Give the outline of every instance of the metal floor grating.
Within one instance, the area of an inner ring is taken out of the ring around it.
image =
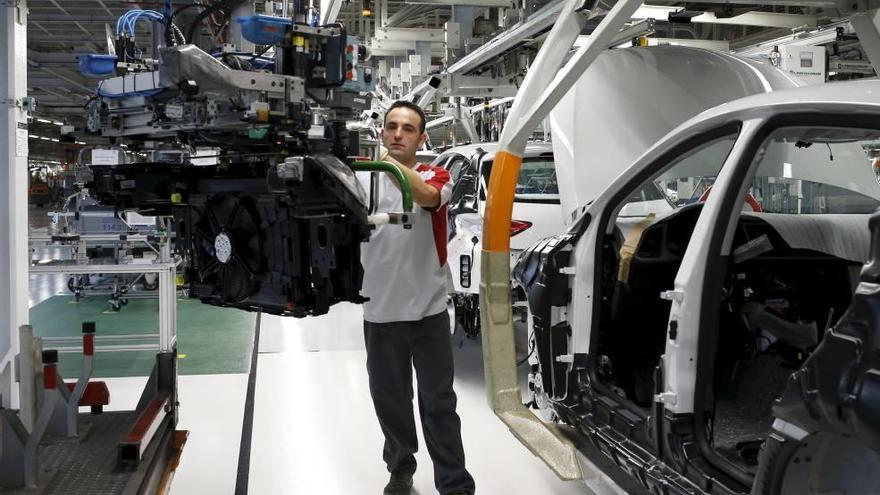
[[[80,415],[80,427],[83,434],[80,439],[50,438],[39,449],[40,467],[38,490],[18,490],[10,492],[11,495],[120,495],[134,472],[117,470],[117,445],[133,424],[137,417],[134,411],[123,412],[107,412],[97,415]]]

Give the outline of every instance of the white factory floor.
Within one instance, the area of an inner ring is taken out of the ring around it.
[[[343,495],[380,494],[388,476],[381,458],[382,437],[371,403],[367,383],[360,307],[341,303],[323,317],[300,319],[263,316],[258,361],[248,494],[302,494]],[[455,350],[458,406],[468,467],[477,482],[477,493],[489,495],[534,494],[546,495],[587,494],[592,492],[579,482],[562,482],[508,432],[488,408],[483,387],[482,360],[479,341],[459,341],[463,345]],[[171,495],[212,494],[234,494],[248,379],[247,374],[179,375],[180,429],[190,431],[171,489]],[[106,378],[113,400],[107,410],[133,410],[146,381],[146,377]],[[432,466],[424,447],[416,455],[419,467],[414,480],[414,494],[435,494]]]
[[[343,495],[380,494],[388,476],[381,458],[382,436],[372,408],[367,383],[360,307],[343,303],[334,307],[330,314],[317,318],[297,319],[266,316],[262,318],[249,482],[249,494],[312,494]],[[589,492],[581,482],[562,482],[511,435],[487,407],[483,386],[482,359],[478,342],[467,341],[455,351],[458,406],[468,466],[477,483],[478,494],[580,494]],[[210,493],[214,494],[233,493],[247,377],[242,375],[180,377],[181,427],[192,431],[172,487],[172,494]],[[417,453],[418,467],[413,494],[435,494],[430,458],[423,448]]]

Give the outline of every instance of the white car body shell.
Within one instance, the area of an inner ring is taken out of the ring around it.
[[[479,290],[480,257],[485,197],[479,198],[479,192],[475,191],[478,196],[478,211],[469,213],[461,213],[450,215],[450,231],[454,233],[448,244],[448,261],[451,285],[450,292],[477,295]],[[540,201],[526,201],[519,199],[514,201],[512,219],[531,223],[530,227],[511,238],[511,256],[514,261],[518,253],[538,240],[564,231],[562,216],[557,194],[549,194],[545,196],[529,195],[531,199]],[[479,143],[452,148],[443,153],[434,161],[434,165],[441,165],[448,168],[455,157],[462,157],[467,160],[478,159],[477,168],[493,160],[497,149],[497,143]],[[536,142],[528,144],[524,159],[543,157],[551,161],[553,150],[549,143]],[[469,284],[462,282],[461,267],[463,256],[471,263],[470,271],[471,275]],[[484,191],[487,185],[481,181],[476,186]],[[477,158],[478,150],[486,152]],[[457,189],[465,184],[456,184]]]
[[[617,177],[650,147],[678,125],[705,110],[734,99],[775,89],[796,87],[799,82],[767,63],[744,59],[728,54],[696,48],[672,46],[607,50],[595,61],[550,114],[554,155],[556,162],[562,211],[568,223],[577,210],[596,198]]]

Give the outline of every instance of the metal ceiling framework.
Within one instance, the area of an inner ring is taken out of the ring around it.
[[[83,122],[83,106],[94,93],[98,80],[82,76],[78,70],[77,55],[85,53],[103,53],[107,51],[105,25],[113,25],[124,12],[134,8],[163,10],[163,1],[87,0],[28,0],[28,49],[27,54],[28,94],[38,101],[36,116],[52,121],[70,123],[81,129]],[[453,12],[464,12],[479,21],[482,33],[472,36],[473,46],[478,46],[503,33],[518,17],[500,14],[496,6],[504,3],[519,9],[508,9],[507,14],[518,11],[524,16],[537,11],[553,1],[541,0],[325,0],[322,4],[336,4],[337,20],[348,27],[349,32],[388,46],[399,42],[407,54],[407,43],[416,43],[415,39],[394,39],[388,33],[401,37],[415,35],[403,28],[417,28],[439,38],[431,41],[430,57],[432,65],[452,65],[466,57],[465,43],[446,61],[444,55],[448,53],[442,39],[444,24],[453,19]],[[720,5],[711,1],[706,3],[654,2],[639,9],[638,17],[656,19],[656,37],[726,42],[734,49],[791,34],[793,30],[813,28],[838,21],[836,12],[827,12],[820,6],[806,2],[800,7],[766,5],[762,6]],[[50,140],[59,137],[57,125],[33,120],[30,134],[49,138],[32,140],[31,153],[37,158],[57,157],[63,147],[78,148],[76,144],[64,145]],[[140,23],[137,36],[150,37],[149,23]],[[372,7],[373,16],[366,19],[360,14],[364,2]],[[189,9],[187,15],[181,15],[180,24],[190,23],[197,10]],[[544,37],[537,36],[523,41],[537,46]],[[77,138],[80,142],[97,142],[95,137],[82,136]],[[194,2],[177,0],[173,4],[178,7]],[[401,59],[388,57],[389,63],[396,63]],[[668,22],[671,14],[679,22]],[[493,33],[486,32],[488,24]]]

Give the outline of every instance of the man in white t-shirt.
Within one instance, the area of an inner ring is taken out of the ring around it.
[[[446,208],[452,189],[452,182],[446,169],[416,163],[416,152],[427,140],[425,115],[417,105],[399,100],[390,107],[385,116],[382,159],[395,165],[407,176],[413,198],[412,229],[405,229],[398,225],[381,225],[372,233],[369,241],[362,244],[361,259],[364,270],[362,295],[369,299],[364,304],[364,327],[370,390],[377,416],[385,438],[383,457],[391,476],[384,490],[384,495],[409,494],[416,463],[414,455],[418,447],[413,408],[412,368],[416,370],[421,421],[428,450],[434,465],[435,486],[442,495],[474,494],[474,480],[466,469],[453,383],[454,370],[448,315],[446,311]],[[397,180],[388,174],[378,174],[378,212],[403,212],[402,197]]]

